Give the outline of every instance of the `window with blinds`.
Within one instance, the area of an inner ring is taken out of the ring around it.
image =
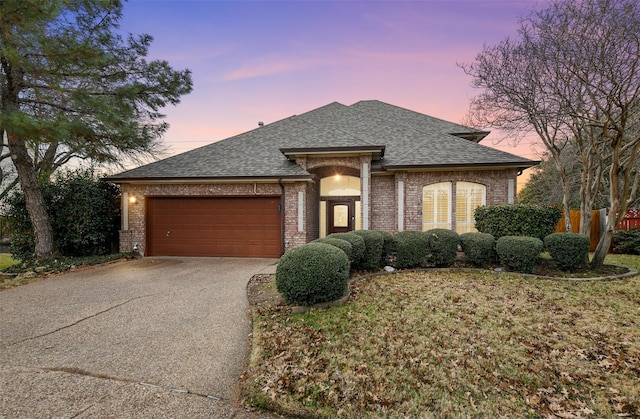
[[[428,185],[423,188],[423,231],[435,228],[451,229],[451,182],[441,182],[434,184]]]
[[[456,182],[456,230],[459,234],[477,231],[474,226],[475,222],[474,213],[475,208],[485,205],[486,201],[486,186],[481,184],[469,182]]]

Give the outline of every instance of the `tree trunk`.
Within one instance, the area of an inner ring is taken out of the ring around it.
[[[25,196],[26,208],[30,218],[33,227],[35,239],[35,253],[38,258],[49,257],[54,253],[54,246],[52,230],[44,199],[33,164],[33,162],[27,151],[24,141],[14,135],[7,133],[8,145],[12,155],[12,160],[16,169],[21,188]]]
[[[580,226],[579,233],[585,235],[590,236],[591,232],[592,216],[592,206],[591,202],[588,202],[582,199],[580,209],[581,213],[580,214]]]
[[[565,220],[565,232],[572,232],[572,229],[570,213],[570,191],[568,178],[564,169],[559,162],[559,157],[556,162],[561,178],[561,182],[563,193],[563,212]]]
[[[627,207],[623,197],[621,201],[619,169],[620,171],[620,151],[621,135],[618,134],[614,142],[612,140],[612,150],[611,167],[609,171],[610,185],[609,184],[610,210],[607,219],[606,227],[604,233],[601,237],[593,256],[591,263],[591,269],[597,269],[603,266],[605,257],[608,253],[616,226],[620,221]]]
[[[591,268],[596,269],[602,267],[609,248],[610,247],[614,231],[613,228],[609,228],[610,222],[607,222],[607,227],[604,233],[601,237],[599,241],[593,256],[591,263]]]
[[[562,211],[564,218],[565,232],[572,232],[572,228],[570,214],[570,193],[569,180],[564,167],[560,158],[558,150],[552,147],[548,147],[551,152],[553,159],[561,179],[561,185],[563,193],[563,200]]]

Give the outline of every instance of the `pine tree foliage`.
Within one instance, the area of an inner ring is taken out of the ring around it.
[[[176,71],[164,60],[146,60],[152,39],[149,35],[122,35],[119,26],[122,15],[122,3],[115,0],[3,0],[0,4],[0,132],[4,141],[0,158],[11,159],[19,184],[25,195],[30,217],[35,229],[37,254],[45,255],[53,251],[50,225],[38,185],[38,178],[47,176],[73,158],[88,159],[95,163],[117,163],[121,158],[153,154],[167,128],[162,110],[165,106],[178,104],[181,96],[189,93],[193,87],[189,70]],[[11,170],[4,161],[0,167]]]

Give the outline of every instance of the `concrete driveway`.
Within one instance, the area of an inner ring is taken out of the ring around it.
[[[276,259],[202,258],[145,258],[137,261],[122,262],[67,274],[0,292],[0,417],[251,417],[248,413],[235,405],[237,379],[241,373],[249,348],[250,323],[245,286],[252,275],[273,270]]]

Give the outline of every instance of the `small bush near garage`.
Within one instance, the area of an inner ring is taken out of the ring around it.
[[[586,235],[571,233],[554,233],[545,237],[544,242],[544,246],[549,253],[559,269],[569,271],[573,271],[585,265],[587,261],[590,244],[590,238]]]
[[[383,237],[378,231],[364,230],[358,230],[353,232],[363,238],[365,245],[365,251],[363,257],[357,267],[359,270],[374,271],[380,269],[380,263],[384,241]]]
[[[454,231],[446,229],[431,229],[423,233],[427,236],[429,253],[428,257],[428,261],[434,264],[438,267],[444,267],[451,266],[457,257],[457,251],[459,243],[459,235]]]
[[[324,243],[313,242],[287,251],[281,258],[276,270],[276,285],[277,289],[288,303],[306,306],[310,306],[317,303],[332,301],[344,296],[348,290],[349,270],[349,261],[345,253],[337,247]]]
[[[334,233],[327,236],[327,238],[335,238],[345,240],[349,242],[352,246],[353,251],[352,266],[355,268],[359,264],[363,257],[365,252],[365,243],[363,238],[352,232],[346,233]]]
[[[480,232],[491,234],[494,238],[498,239],[504,236],[526,236],[539,238],[541,241],[548,235],[553,233],[561,217],[561,214],[557,207],[534,205],[493,205],[476,208],[474,212],[476,229]]]
[[[404,231],[396,234],[395,236],[397,240],[397,255],[394,267],[400,269],[413,268],[422,266],[426,259],[428,254],[429,246],[427,235],[421,231]]]
[[[539,256],[543,249],[543,241],[535,237],[515,236],[505,236],[497,239],[496,246],[496,250],[500,263],[506,266],[508,270],[524,273],[531,273]]]
[[[484,267],[495,260],[495,251],[496,239],[491,235],[486,233],[474,232],[460,234],[460,240],[462,249],[465,255],[466,260],[476,266],[480,267]]]
[[[314,242],[328,244],[336,247],[342,250],[347,256],[350,262],[354,261],[353,260],[353,247],[348,241],[341,239],[330,237],[326,237],[315,240]]]
[[[629,254],[640,255],[640,229],[631,229],[626,231],[622,230],[614,232],[612,243],[612,249],[614,253]]]

